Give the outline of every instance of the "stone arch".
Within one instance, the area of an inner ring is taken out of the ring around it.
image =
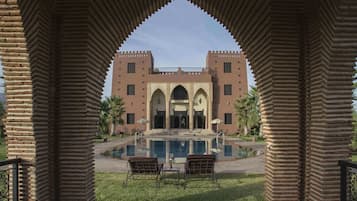
[[[188,100],[190,97],[188,90],[183,86],[182,85],[178,85],[176,86],[172,89],[171,96],[171,100]]]
[[[78,200],[94,200],[93,135],[95,133],[101,93],[107,68],[116,50],[135,28],[152,14],[171,1],[166,0],[100,1],[73,0],[47,1],[9,1],[1,1],[1,46],[7,94],[9,98],[6,131],[8,135],[9,157],[19,156],[25,159],[26,168],[29,176],[23,180],[25,190],[21,190],[22,195],[30,200],[50,200],[56,198]],[[190,0],[196,5],[225,26],[242,47],[252,65],[261,99],[263,130],[267,137],[265,200],[338,200],[338,159],[345,159],[349,156],[348,146],[351,135],[351,103],[350,98],[352,66],[357,52],[355,37],[357,26],[350,26],[348,22],[356,23],[356,2],[352,0],[336,1],[332,0],[308,2],[300,0],[286,1],[236,1]],[[339,150],[338,154],[330,154],[329,150]]]
[[[233,1],[223,2],[212,0],[189,0],[194,4],[221,23],[231,34],[244,51],[252,67],[260,94],[263,128],[263,132],[266,136],[268,145],[266,161],[266,199],[298,200],[309,196],[306,190],[309,180],[315,180],[304,176],[310,171],[304,162],[309,153],[303,151],[308,143],[304,136],[309,135],[306,129],[310,124],[303,119],[311,118],[305,107],[305,101],[314,101],[309,98],[311,88],[301,87],[309,84],[314,78],[303,73],[309,71],[310,64],[302,62],[317,58],[312,56],[309,51],[304,53],[304,43],[320,45],[320,42],[310,41],[306,38],[324,34],[320,27],[314,29],[313,35],[303,35],[304,29],[297,19],[305,20],[310,18],[310,13],[320,13],[318,19],[329,20],[329,18],[322,15],[324,7],[315,7],[311,4],[299,0],[286,2],[264,1]],[[108,37],[117,44],[111,46],[112,53],[118,45],[128,36],[130,32],[146,18],[169,2],[157,0],[145,9],[144,5],[135,6],[135,3],[124,5],[134,12],[136,17],[132,18],[128,22],[120,36],[111,36],[107,34],[104,38]],[[94,1],[92,4],[95,12],[102,18],[98,24],[112,21],[116,22],[121,20],[111,20],[103,15],[109,15],[106,8],[111,8],[113,2],[98,3]],[[320,185],[318,189],[334,189],[333,185],[328,185],[329,181]],[[337,3],[332,0],[323,6],[332,5],[338,7]],[[282,154],[292,156],[288,161],[281,156]],[[351,4],[353,1],[341,1],[340,5],[347,4]],[[330,195],[336,195],[336,191],[330,191]],[[310,12],[306,7],[316,10]],[[323,54],[318,53],[323,61]],[[315,27],[311,22],[308,26]],[[120,19],[119,14],[114,17]],[[298,32],[288,30],[299,30]],[[285,125],[284,128],[278,125]]]
[[[166,97],[164,93],[161,89],[156,89],[153,93],[150,100],[150,123],[151,129],[162,129],[166,128],[166,111],[166,103]]]
[[[150,94],[150,99],[154,94],[154,93],[158,91],[162,92],[165,96],[165,99],[167,95],[168,96],[165,92],[166,92],[166,84],[165,86],[161,85],[159,86],[152,87],[154,88],[149,91],[151,91]]]
[[[190,115],[190,104],[189,102],[191,97],[190,90],[183,84],[177,84],[171,87],[171,88],[169,104],[170,126],[170,128],[174,128],[187,129],[189,128],[190,120],[188,119],[192,118]]]

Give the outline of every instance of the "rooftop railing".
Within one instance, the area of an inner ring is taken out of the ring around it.
[[[342,161],[339,161],[340,171],[340,177],[341,181],[340,182],[340,200],[343,201],[357,201],[357,164],[349,161],[340,160]]]
[[[18,201],[18,197],[19,191],[18,193],[19,169],[19,165],[21,161],[21,159],[17,158],[16,159],[12,159],[1,161],[0,162],[0,200],[7,200]]]

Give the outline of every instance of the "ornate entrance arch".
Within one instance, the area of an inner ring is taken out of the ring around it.
[[[189,98],[190,100],[189,94],[187,90],[184,86],[180,85],[178,85],[172,89],[170,103],[170,128],[177,129],[189,129],[189,122],[190,122],[189,118],[193,118],[190,115],[190,109]]]
[[[159,89],[155,90],[155,91],[151,97],[150,106],[150,119],[151,129],[162,129],[166,128],[166,112],[170,112],[168,111],[166,111],[166,101],[165,94]]]
[[[108,66],[116,50],[136,27],[152,14],[170,1],[164,0],[97,1],[83,0],[51,0],[47,1],[3,0],[0,4],[0,47],[4,70],[8,103],[8,115],[6,121],[6,132],[8,136],[8,158],[20,157],[24,159],[21,196],[28,200],[94,200],[93,136],[96,131],[101,91]],[[318,0],[308,1],[300,0],[282,1],[272,0],[240,1],[190,0],[196,5],[225,26],[246,53],[254,72],[261,100],[263,131],[267,138],[265,200],[338,200],[339,170],[336,160],[348,158],[351,135],[351,84],[352,70],[357,52],[356,32],[357,3],[353,0]]]
[[[194,121],[194,129],[204,129],[208,128],[208,123],[210,122],[208,119],[209,116],[208,115],[211,110],[209,110],[209,101],[207,93],[201,88],[195,93],[193,100],[193,111],[194,117],[193,115]]]

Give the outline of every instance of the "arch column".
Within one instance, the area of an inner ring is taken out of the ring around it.
[[[206,123],[207,121],[207,126],[206,128],[210,131],[212,131],[212,125],[211,123],[213,116],[212,117],[213,110],[212,106],[213,102],[213,85],[214,84],[210,83],[209,88],[210,91],[209,92],[207,95],[208,106],[207,113],[207,118]]]
[[[60,32],[56,41],[58,45],[56,52],[58,58],[57,62],[56,87],[56,125],[55,129],[56,139],[56,165],[57,169],[56,192],[55,196],[64,200],[95,200],[94,183],[94,152],[93,137],[97,130],[97,122],[101,97],[102,85],[105,78],[107,67],[103,65],[99,65],[98,58],[88,55],[96,55],[99,47],[87,45],[95,43],[91,37],[93,33],[89,25],[89,12],[90,2],[85,0],[74,1],[64,0],[57,7],[57,13],[60,19],[57,26],[60,26]],[[100,80],[96,82],[93,80]]]
[[[305,196],[306,200],[318,201],[327,200],[339,201],[339,186],[340,168],[338,165],[338,160],[348,160],[351,153],[349,146],[351,142],[352,134],[352,115],[351,86],[353,73],[352,68],[355,64],[357,53],[357,39],[355,34],[357,33],[357,2],[345,0],[339,1],[328,0],[326,1],[318,1],[320,5],[308,1],[304,4],[309,9],[305,11],[305,15],[306,23],[304,27],[305,35],[304,45],[306,45],[305,56],[305,60],[304,79],[306,83],[305,114],[307,123],[305,128],[306,134],[305,153],[305,165],[304,169],[305,177]],[[313,40],[318,37],[320,40]]]
[[[152,129],[153,127],[153,123],[151,119],[151,115],[153,111],[152,110],[152,98],[151,87],[147,87],[146,105],[146,120],[148,120],[148,123],[146,123],[146,131],[148,131]]]
[[[166,92],[165,96],[166,104],[165,109],[166,107],[165,119],[165,123],[166,129],[170,129],[171,122],[170,121],[170,107],[171,103],[170,102],[171,100],[170,87],[168,83],[166,86]]]
[[[194,126],[193,111],[193,103],[194,99],[193,88],[193,84],[191,83],[190,82],[188,90],[189,98],[189,129],[192,130],[193,130]]]
[[[189,129],[192,130],[193,130],[194,125],[193,124],[193,99],[190,95],[189,100]]]

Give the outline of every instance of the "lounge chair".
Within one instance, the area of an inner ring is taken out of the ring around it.
[[[159,163],[157,158],[151,157],[133,157],[129,158],[128,163],[129,168],[126,179],[123,186],[127,186],[129,178],[130,179],[148,179],[144,177],[146,176],[150,176],[149,178],[150,179],[154,178],[156,182],[156,186],[160,188],[160,180],[161,172],[163,168],[163,164]],[[135,176],[140,176],[137,178],[135,178]]]
[[[215,155],[189,155],[187,158],[185,165],[184,179],[185,181],[184,187],[186,187],[188,179],[193,177],[196,178],[208,178],[212,179],[212,182],[216,184],[218,188],[219,186],[215,173],[214,168],[216,157]]]

